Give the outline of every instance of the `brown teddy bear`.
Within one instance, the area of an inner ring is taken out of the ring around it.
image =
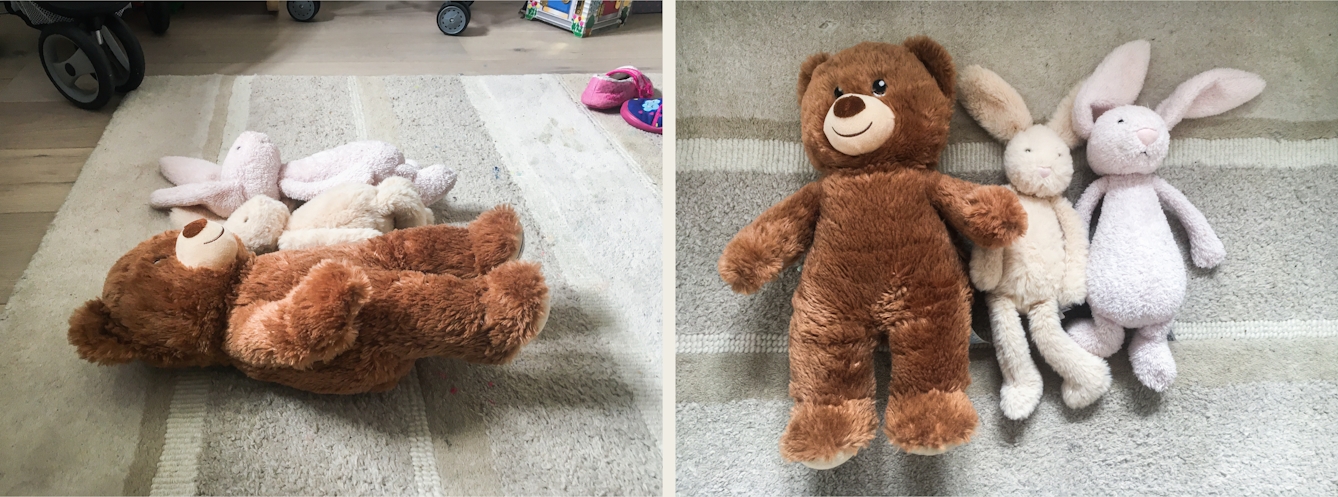
[[[484,213],[466,227],[432,225],[396,231],[358,243],[255,255],[219,223],[202,219],[145,240],[115,263],[108,274],[101,298],[89,301],[70,317],[69,339],[84,359],[104,365],[140,360],[157,367],[234,366],[253,378],[318,393],[347,394],[391,390],[420,357],[441,356],[488,364],[506,363],[543,328],[548,314],[548,291],[538,264],[513,260],[519,255],[524,235],[515,212],[504,205]]]
[[[887,339],[893,357],[885,432],[892,443],[911,454],[937,454],[968,441],[977,424],[977,414],[963,390],[968,384],[971,291],[966,271],[950,234],[949,225],[982,247],[1004,247],[1026,231],[1026,215],[1016,196],[1001,186],[980,186],[936,172],[939,155],[946,145],[954,99],[955,71],[950,55],[928,37],[912,37],[899,45],[865,42],[832,55],[820,52],[804,61],[798,83],[803,143],[811,163],[823,175],[771,208],[739,232],[726,247],[717,267],[723,279],[738,293],[753,293],[808,251],[793,301],[789,338],[791,373],[790,393],[796,402],[779,446],[783,457],[819,469],[835,468],[873,439],[877,425],[873,352],[880,341]]]

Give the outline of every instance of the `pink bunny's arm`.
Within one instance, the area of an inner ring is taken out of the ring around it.
[[[1065,261],[1065,270],[1061,288],[1060,305],[1076,305],[1086,299],[1086,267],[1089,242],[1087,224],[1083,223],[1078,214],[1067,199],[1057,195],[1052,202],[1064,239]]]
[[[1109,180],[1105,177],[1101,177],[1088,186],[1080,198],[1075,208],[1078,216],[1083,226],[1090,226],[1091,222],[1091,217],[1097,205],[1104,196],[1108,189]]]
[[[1190,241],[1192,261],[1201,268],[1213,268],[1225,258],[1225,249],[1222,243],[1209,224],[1206,218],[1180,191],[1160,177],[1154,177],[1153,187],[1162,203],[1175,213],[1185,228]]]

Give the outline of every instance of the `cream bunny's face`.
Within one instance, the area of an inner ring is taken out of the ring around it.
[[[1041,197],[1047,197],[1061,194],[1068,186],[1073,176],[1073,160],[1068,146],[1055,131],[1043,125],[1034,125],[1014,136],[1006,146],[1004,157],[1005,171],[1010,183],[1021,193]]]
[[[1129,105],[1109,110],[1096,119],[1087,146],[1087,157],[1093,171],[1101,175],[1120,174],[1147,174],[1156,171],[1168,154],[1170,140],[1168,126],[1163,118],[1152,110],[1145,107]]]

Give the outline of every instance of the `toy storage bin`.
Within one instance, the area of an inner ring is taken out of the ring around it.
[[[621,26],[630,14],[632,0],[528,0],[523,14],[527,20],[539,20],[571,31],[576,37],[585,37],[600,29]]]

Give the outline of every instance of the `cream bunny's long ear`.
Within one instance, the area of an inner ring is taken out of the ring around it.
[[[1156,111],[1166,122],[1168,128],[1172,128],[1184,118],[1197,118],[1217,115],[1237,107],[1252,99],[1261,93],[1265,86],[1264,80],[1256,74],[1229,68],[1217,68],[1199,74],[1178,86],[1174,92],[1157,106]]]
[[[1075,148],[1082,143],[1083,139],[1078,135],[1073,126],[1073,112],[1074,102],[1078,93],[1085,81],[1079,81],[1060,102],[1045,126],[1056,132],[1061,139],[1071,148]]]
[[[1150,43],[1145,40],[1137,40],[1120,46],[1108,54],[1084,83],[1075,98],[1073,113],[1073,127],[1079,136],[1085,139],[1089,136],[1097,118],[1107,110],[1134,103],[1143,86],[1150,59]]]
[[[971,65],[960,71],[958,80],[959,100],[970,115],[988,132],[997,139],[1004,142],[1011,140],[1014,136],[1032,126],[1033,122],[1031,114],[1020,94],[997,74],[978,65]]]

